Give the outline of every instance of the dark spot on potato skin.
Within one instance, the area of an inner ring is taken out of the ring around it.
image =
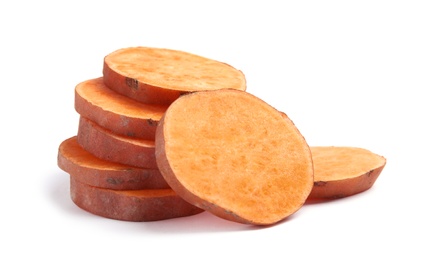
[[[319,187],[320,187],[324,186],[328,183],[324,181],[316,181],[318,182],[314,182],[314,186]]]
[[[343,198],[346,196],[342,194],[336,194],[332,196],[328,199],[338,199]]]
[[[135,137],[136,136],[135,133],[129,132],[128,132],[125,134],[129,137]]]
[[[108,178],[107,181],[107,182],[111,184],[116,185],[123,183],[123,180],[119,179]]]
[[[138,88],[138,80],[132,78],[126,77],[125,80],[126,85],[131,88],[135,90],[139,89]]]
[[[147,120],[147,124],[150,126],[156,126],[158,122],[150,118],[148,119]]]
[[[183,91],[179,93],[179,97],[182,96],[187,95],[192,93],[194,92],[183,92]]]

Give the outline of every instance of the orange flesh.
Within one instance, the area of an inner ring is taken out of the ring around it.
[[[171,105],[157,131],[163,131],[161,138],[156,140],[156,154],[161,172],[173,188],[177,187],[179,194],[185,194],[193,202],[222,217],[240,222],[258,224],[272,224],[288,216],[298,210],[308,196],[313,184],[313,169],[310,151],[306,141],[294,125],[282,117],[278,111],[259,99],[245,92],[233,90],[218,90],[191,94],[184,96]]]
[[[141,103],[116,93],[105,86],[103,82],[103,78],[97,78],[82,82],[76,86],[76,91],[80,96],[94,105],[103,109],[104,110],[113,112],[115,114],[137,118],[159,120],[168,106],[158,105],[150,105]]]
[[[188,53],[180,51],[166,49],[142,47],[132,47],[118,50],[110,54],[105,57],[105,63],[114,71],[124,76],[152,86],[181,91],[191,91],[208,90],[224,88],[232,88],[242,90],[246,90],[246,83],[243,73],[224,63]]]
[[[313,157],[315,173],[314,175],[315,181],[332,181],[352,178],[357,177],[382,166],[385,165],[386,161],[384,157],[375,154],[365,149],[353,147],[335,147],[330,146],[326,147],[311,147],[312,157]]]

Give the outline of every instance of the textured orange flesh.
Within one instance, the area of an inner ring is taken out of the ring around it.
[[[170,188],[164,179],[158,169],[148,169],[129,166],[100,159],[85,150],[78,144],[76,135],[63,141],[59,147],[57,160],[59,168],[71,175],[75,179],[89,185],[104,188],[120,190],[147,189],[157,189]]]
[[[157,124],[168,106],[143,104],[119,94],[106,87],[102,78],[95,78],[79,83],[75,89],[75,109],[81,115],[91,120],[101,126],[117,134],[145,139],[154,140]]]
[[[304,138],[292,122],[286,119],[275,109],[263,101],[246,92],[234,90],[218,90],[214,91],[198,92],[183,96],[175,101],[169,108],[159,124],[156,135],[156,158],[160,170],[170,186],[181,196],[191,203],[209,211],[220,217],[237,222],[261,225],[273,224],[287,217],[295,212],[303,205],[313,186],[313,168],[310,150]]]
[[[386,164],[386,159],[383,157],[363,148],[351,147],[323,146],[312,146],[311,149],[314,166],[314,186],[309,197],[311,199],[332,199],[350,196],[367,190],[372,187],[378,177]]]
[[[77,140],[80,145],[95,156],[101,159],[109,161],[142,168],[156,169],[157,165],[155,157],[155,147],[154,140],[147,140],[117,135],[103,128],[90,120],[80,116]]]
[[[225,63],[182,51],[158,48],[142,47],[131,47],[117,50],[107,55],[104,59],[103,75],[105,84],[110,88],[124,95],[144,103],[163,104],[170,104],[183,93],[206,90],[210,90],[228,88],[242,90],[246,90],[246,80],[242,72]]]
[[[171,189],[155,189],[133,190],[114,190],[95,187],[80,182],[71,177],[70,184],[70,192],[72,201],[79,207],[93,214],[112,219],[137,222],[144,221],[153,221],[190,216],[203,212],[203,210],[188,203],[181,198]]]

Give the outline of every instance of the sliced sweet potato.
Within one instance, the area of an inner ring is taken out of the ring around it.
[[[152,140],[155,136],[155,132],[157,124],[167,107],[165,106],[144,104],[133,100],[115,92],[105,86],[102,78],[96,78],[87,80],[78,84],[75,89],[75,109],[80,115],[89,119],[101,126],[112,131],[117,134],[134,137]]]
[[[375,182],[382,171],[386,164],[386,159],[382,156],[362,148],[352,147],[324,146],[312,146],[311,150],[314,163],[314,186],[308,199],[332,199],[350,196],[367,190],[372,187]]]
[[[160,171],[172,189],[187,201],[222,218],[242,223],[260,225],[270,225],[282,220],[299,210],[306,200],[313,186],[313,167],[310,149],[304,138],[293,123],[281,116],[280,112],[262,100],[247,92],[236,90],[215,90],[197,92],[182,96],[172,103],[161,120],[156,133],[156,158]]]
[[[203,212],[203,210],[188,203],[181,198],[171,189],[154,189],[132,190],[114,190],[95,187],[80,182],[71,177],[70,186],[70,192],[72,201],[79,207],[93,214],[107,218],[126,221],[142,222],[143,221],[153,221],[169,219],[194,215]]]
[[[155,157],[155,145],[154,140],[148,140],[129,137],[115,134],[80,115],[77,139],[78,143],[85,149],[97,157],[104,160],[120,163],[131,166],[153,169],[157,168],[157,165]]]
[[[190,92],[226,88],[244,90],[246,89],[246,81],[243,73],[228,64],[193,54],[181,51],[160,48],[140,47],[130,47],[117,50],[105,56],[103,67],[103,76],[105,84],[110,88],[117,92],[141,102],[155,104],[170,104],[182,94]]]
[[[63,141],[60,145],[58,151],[58,156],[57,160],[59,168],[65,171],[76,180],[85,184],[102,188],[121,190],[148,189],[159,189],[170,188],[164,179],[158,169],[148,169],[133,167],[100,159],[85,150],[78,144],[76,135]]]

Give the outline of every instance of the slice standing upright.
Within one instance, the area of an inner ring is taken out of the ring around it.
[[[155,142],[157,164],[166,181],[176,193],[190,203],[225,219],[241,223],[259,225],[271,225],[284,219],[299,210],[307,198],[313,186],[313,168],[311,154],[308,144],[294,124],[282,116],[280,112],[262,100],[247,92],[235,90],[212,90],[184,95],[171,104],[158,125]]]

